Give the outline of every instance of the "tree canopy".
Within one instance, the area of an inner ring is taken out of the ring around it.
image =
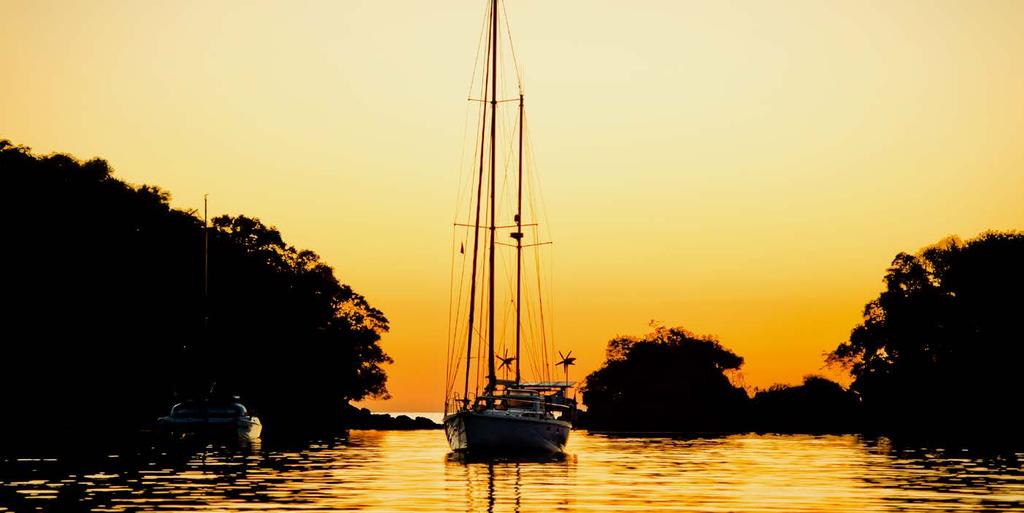
[[[606,354],[607,360],[601,368],[588,375],[583,390],[583,401],[587,408],[587,421],[592,427],[610,429],[692,431],[734,430],[745,416],[748,399],[745,391],[731,383],[726,372],[739,370],[744,359],[723,346],[713,337],[696,335],[682,328],[656,327],[653,332],[641,338],[619,337],[609,341]]]
[[[800,385],[791,386],[783,385],[774,385],[762,390],[757,391],[752,400],[753,417],[757,430],[783,433],[802,432],[820,433],[829,432],[847,432],[859,429],[861,425],[859,414],[860,403],[857,396],[851,391],[843,388],[840,384],[818,375],[807,375]]]
[[[0,348],[0,357],[6,370],[0,374],[0,386],[13,393],[7,406],[23,420],[44,423],[55,416],[80,414],[108,425],[137,426],[164,413],[174,397],[216,382],[220,391],[239,394],[261,414],[283,420],[303,408],[303,420],[334,413],[345,401],[387,395],[384,365],[391,361],[378,344],[388,327],[387,318],[361,295],[337,279],[333,271],[316,253],[287,245],[278,230],[248,216],[217,216],[209,229],[209,300],[203,298],[203,221],[195,212],[171,208],[169,194],[154,186],[133,186],[113,177],[109,164],[99,158],[83,162],[64,154],[37,156],[24,147],[0,140],[0,175],[5,183],[4,219],[8,220],[4,318],[5,342]]]
[[[851,388],[860,394],[875,423],[892,427],[963,430],[1020,429],[1019,422],[1010,421],[1006,412],[1018,405],[1022,386],[1018,376],[1024,353],[1024,333],[1021,326],[1024,312],[1024,233],[992,233],[965,242],[951,237],[914,255],[901,253],[895,257],[884,278],[885,289],[864,307],[863,321],[853,329],[849,339],[828,355],[829,362],[847,367],[855,379]]]

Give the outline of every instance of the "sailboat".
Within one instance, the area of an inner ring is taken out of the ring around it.
[[[235,436],[245,440],[252,440],[261,436],[262,424],[259,418],[250,412],[236,395],[220,395],[215,392],[216,383],[212,381],[207,392],[196,397],[189,398],[172,406],[169,414],[158,418],[157,425],[161,430],[176,436]],[[203,334],[208,334],[208,267],[209,225],[207,213],[207,198],[204,194],[203,231]]]
[[[458,242],[458,253],[463,263],[463,272],[457,280],[453,274],[453,289],[459,282],[452,321],[446,389],[444,427],[450,447],[457,452],[522,454],[533,453],[563,453],[572,427],[576,403],[568,372],[575,359],[569,353],[554,365],[564,367],[565,380],[551,380],[551,366],[546,360],[549,341],[544,325],[537,330],[524,330],[524,249],[535,251],[550,242],[533,241],[528,235],[539,238],[538,233],[533,222],[524,222],[524,97],[521,78],[517,98],[499,98],[499,11],[504,11],[498,0],[490,0],[485,31],[487,35],[480,98],[470,100],[481,106],[479,149],[472,160],[476,173],[469,181],[470,206],[465,223],[455,223],[456,231],[463,230],[466,240]],[[514,247],[514,270],[507,287],[510,300],[501,305],[514,305],[514,314],[508,312],[506,317],[514,317],[514,355],[504,354],[496,359],[496,276],[495,261],[500,247]],[[497,208],[498,145],[506,149],[505,181],[514,156],[517,160],[516,185],[506,185],[505,196],[514,196],[514,206],[500,213]],[[539,380],[524,380],[521,364],[527,356],[524,347],[525,331],[543,334],[530,340],[526,345],[538,351],[541,364],[533,366]],[[499,118],[499,104],[517,101],[516,120],[504,124]],[[498,142],[498,129],[508,124],[516,124],[516,138],[506,143]],[[474,358],[474,348],[480,354],[483,343],[487,354]],[[468,298],[463,295],[466,274],[468,278]],[[498,379],[496,371],[505,370],[504,379]],[[539,276],[535,291],[542,294]],[[469,385],[474,374],[477,378],[473,389]],[[502,233],[510,238],[497,242]],[[538,306],[542,320],[544,307]],[[477,316],[479,307],[485,315]],[[460,383],[461,395],[456,390]],[[514,367],[514,377],[509,376]]]

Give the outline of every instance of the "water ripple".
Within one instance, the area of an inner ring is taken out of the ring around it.
[[[574,432],[568,456],[543,461],[506,459],[476,460],[450,456],[442,433],[435,431],[388,432],[354,431],[342,438],[301,443],[246,446],[158,447],[86,461],[62,459],[23,458],[0,461],[0,511],[92,510],[97,511],[392,511],[541,512],[602,511],[753,512],[1011,511],[1024,509],[1024,474],[1020,453],[981,453],[956,449],[895,447],[885,439],[865,439],[855,436],[780,436],[740,435],[718,438],[634,437]]]

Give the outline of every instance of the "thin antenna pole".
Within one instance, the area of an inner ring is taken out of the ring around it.
[[[208,226],[208,194],[204,194],[204,202],[203,219],[204,223],[203,230],[203,322],[204,336],[208,326],[209,317],[208,298],[208,238],[209,233]]]
[[[494,329],[495,305],[494,301],[495,293],[495,282],[494,278],[495,264],[495,195],[496,173],[496,109],[497,103],[496,94],[498,52],[498,0],[492,0],[492,62],[491,101],[490,166],[490,238],[489,271],[488,276],[489,282],[488,335],[489,339],[488,348],[488,388],[491,393],[496,389],[496,381],[494,361],[494,346],[495,338]]]
[[[515,218],[517,229],[514,235],[516,239],[516,325],[515,330],[516,352],[516,360],[515,379],[517,386],[521,381],[520,363],[521,331],[521,278],[522,256],[522,198],[523,176],[523,124],[524,114],[523,95],[520,91],[519,100],[518,180],[517,211]]]

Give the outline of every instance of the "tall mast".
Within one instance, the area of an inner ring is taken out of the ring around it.
[[[204,194],[204,205],[203,218],[204,222],[203,233],[203,327],[204,331],[203,336],[207,335],[209,315],[208,284],[208,236],[209,232],[208,227],[208,194]]]
[[[489,270],[488,277],[489,281],[488,334],[488,390],[492,392],[496,389],[496,381],[494,361],[494,354],[495,282],[494,278],[495,264],[495,194],[496,172],[496,108],[497,104],[496,95],[498,44],[497,34],[498,30],[498,0],[492,0],[491,35],[492,59],[491,68],[491,97],[490,101],[491,111],[490,150],[490,209]]]
[[[472,358],[472,344],[474,328],[476,300],[477,270],[478,266],[479,242],[482,190],[484,173],[484,155],[486,127],[486,110],[483,111],[484,125],[481,130],[480,145],[480,156],[476,203],[475,221],[473,226],[474,232],[473,254],[471,276],[471,286],[469,302],[466,367],[463,398],[464,406],[468,406],[468,389]],[[486,86],[483,92],[486,96]]]
[[[523,125],[524,111],[522,90],[520,88],[519,101],[518,170],[517,212],[515,216],[516,232],[512,235],[516,240],[516,315],[515,338],[516,343],[515,364],[515,379],[517,386],[521,380],[520,366],[521,326],[521,286],[522,248],[522,207],[523,163]]]

